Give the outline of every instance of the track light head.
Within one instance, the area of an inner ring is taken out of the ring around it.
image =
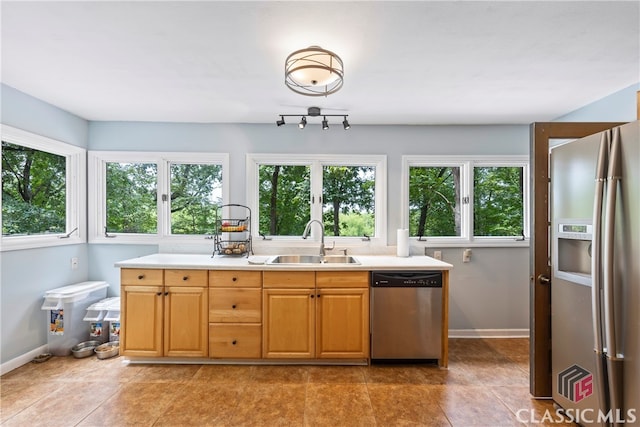
[[[276,123],[278,127],[279,127],[285,124],[285,121],[283,116],[281,116],[280,120],[277,120]]]
[[[329,128],[328,122],[326,118],[326,116],[323,117],[322,125],[322,129],[324,130],[328,130]]]
[[[350,125],[348,121],[346,116],[344,116],[344,119],[342,123],[344,128],[344,130],[346,130],[350,129]]]
[[[304,129],[307,123],[306,117],[304,116],[302,116],[301,120],[298,125],[298,126],[300,129]]]

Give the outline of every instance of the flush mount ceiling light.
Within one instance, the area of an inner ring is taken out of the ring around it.
[[[280,119],[276,121],[276,125],[279,127],[285,124],[285,117],[301,117],[298,127],[301,129],[305,128],[307,124],[307,117],[317,117],[322,116],[323,118],[322,122],[321,122],[323,130],[328,130],[329,128],[327,117],[343,117],[344,120],[342,122],[344,130],[350,129],[350,125],[347,119],[348,114],[322,114],[320,107],[309,107],[306,114],[302,115],[298,114],[280,114]]]
[[[285,62],[285,83],[288,88],[297,93],[308,96],[327,96],[338,91],[343,86],[343,63],[339,56],[332,52],[321,48],[317,46],[310,46],[310,47],[296,51],[289,55]]]

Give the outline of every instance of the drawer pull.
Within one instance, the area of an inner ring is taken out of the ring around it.
[[[311,293],[310,298],[314,298],[314,295],[312,294]]]
[[[157,296],[161,296],[162,294],[162,292],[157,292],[156,294]]]
[[[169,292],[167,291],[165,292],[164,293],[165,296],[169,295]]]
[[[232,345],[236,345],[237,344],[237,340],[233,340],[232,343]]]
[[[236,309],[237,305],[236,307],[236,304],[233,304],[232,307],[232,309]]]
[[[182,280],[185,281],[189,280],[188,279],[188,276],[184,276]]]
[[[232,280],[232,281],[236,282],[234,281],[237,281],[237,277],[233,277]]]
[[[140,280],[144,279],[145,276],[143,275],[139,275],[137,276],[138,280]]]

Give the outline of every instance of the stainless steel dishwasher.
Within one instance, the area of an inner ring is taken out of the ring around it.
[[[439,359],[441,355],[442,331],[442,271],[373,271],[371,275],[371,360],[410,360]]]

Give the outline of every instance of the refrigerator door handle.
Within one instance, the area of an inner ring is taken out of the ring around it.
[[[592,294],[592,306],[593,328],[595,360],[595,372],[596,382],[599,386],[596,391],[601,408],[606,412],[609,407],[609,402],[606,385],[608,381],[606,375],[606,360],[604,352],[602,312],[602,244],[604,196],[610,144],[610,131],[603,131],[601,137],[596,168],[594,202],[592,224],[593,229],[591,262]]]
[[[594,202],[592,224],[593,229],[591,261],[592,291],[592,303],[594,334],[594,351],[599,355],[603,353],[602,309],[601,293],[602,285],[602,224],[605,186],[609,151],[610,147],[610,132],[605,130],[602,134],[600,144],[596,168]]]
[[[616,338],[616,321],[615,302],[616,288],[614,280],[615,258],[615,232],[616,202],[618,189],[622,174],[620,156],[621,145],[619,128],[614,128],[612,137],[607,180],[607,187],[605,209],[605,219],[603,240],[603,270],[604,310],[604,337],[606,348],[608,389],[610,409],[615,410],[622,410],[622,377],[623,357],[619,353]]]

